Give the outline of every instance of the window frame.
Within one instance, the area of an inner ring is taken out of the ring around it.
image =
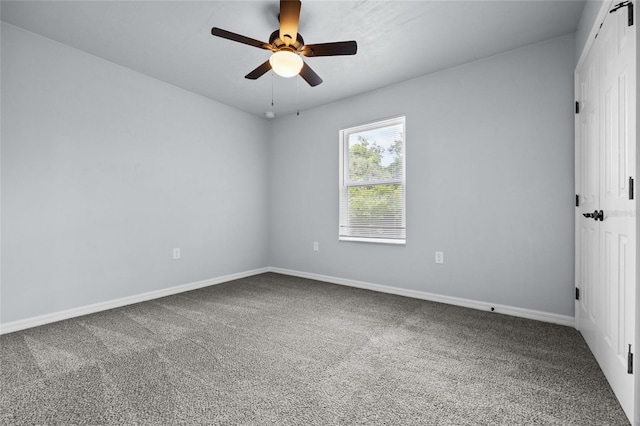
[[[406,116],[402,115],[396,117],[379,120],[360,125],[350,127],[339,131],[339,216],[338,237],[339,241],[363,242],[370,243],[400,245],[406,245],[406,132]],[[348,204],[345,200],[350,187],[357,187],[379,185],[386,185],[389,184],[398,184],[403,188],[402,209],[402,216],[401,220],[404,231],[404,238],[387,238],[354,236],[342,235],[342,229],[348,222],[348,208],[342,208]],[[348,181],[349,173],[348,169],[349,165],[349,136],[354,133],[359,133],[398,125],[402,125],[402,151],[403,165],[401,178],[392,178],[384,180],[375,180],[360,182],[352,182]]]

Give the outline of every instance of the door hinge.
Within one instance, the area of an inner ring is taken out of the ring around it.
[[[631,351],[631,344],[629,344],[628,357],[628,368],[627,373],[629,374],[633,374],[633,354]]]
[[[610,12],[611,13],[615,12],[620,9],[624,7],[627,7],[628,15],[628,26],[633,26],[634,24],[633,11],[634,13],[633,7],[633,3],[630,1],[625,1],[616,5]]]
[[[575,113],[578,114],[579,114],[580,110],[580,105],[578,101],[575,101]]]
[[[631,177],[629,177],[629,192],[628,197],[629,195],[629,200],[633,200],[634,198],[634,179]]]
[[[578,207],[579,207],[579,196],[577,193],[575,196],[575,206]]]
[[[580,300],[580,290],[577,286],[575,289],[575,300]]]

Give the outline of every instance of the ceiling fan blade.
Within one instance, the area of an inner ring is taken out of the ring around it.
[[[301,53],[305,56],[309,57],[318,56],[354,55],[357,51],[357,45],[356,41],[344,41],[340,42],[325,43],[306,45],[302,48]]]
[[[215,27],[213,27],[211,31],[212,35],[216,36],[241,43],[260,48],[268,50],[272,50],[273,48],[270,44],[225,30]]]
[[[312,88],[322,83],[324,81],[304,62],[299,74]]]
[[[279,37],[287,46],[296,42],[297,36],[301,4],[300,0],[280,0],[280,24]]]
[[[268,60],[262,64],[245,76],[245,78],[255,80],[262,76],[272,68],[269,60]]]

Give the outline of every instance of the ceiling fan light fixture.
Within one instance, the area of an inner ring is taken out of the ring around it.
[[[303,60],[299,55],[290,51],[285,50],[276,52],[270,57],[269,62],[274,72],[280,76],[287,78],[298,75],[303,66]]]

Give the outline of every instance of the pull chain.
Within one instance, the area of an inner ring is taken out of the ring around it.
[[[271,90],[271,105],[273,108],[274,104],[273,96],[274,94],[274,79],[273,72],[271,72]]]
[[[297,112],[297,116],[301,115],[300,114],[299,109],[299,87],[300,79],[299,74],[298,77],[296,79],[297,88],[296,89],[296,96]]]

